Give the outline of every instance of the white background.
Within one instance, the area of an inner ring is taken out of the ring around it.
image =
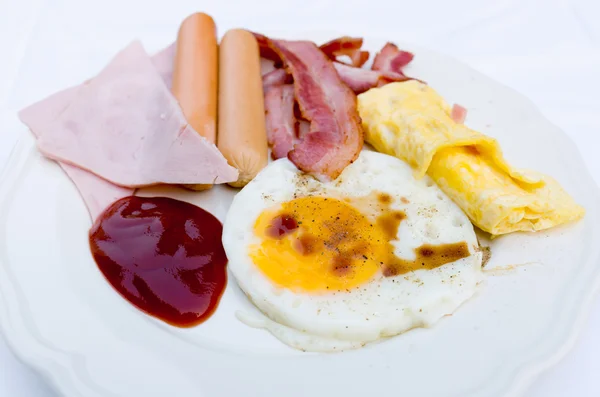
[[[271,28],[306,30],[311,28],[346,32],[351,35],[372,35],[413,42],[453,56],[531,98],[549,119],[559,126],[576,142],[596,181],[600,182],[600,34],[600,0],[427,0],[395,1],[373,0],[304,0],[300,2],[254,0],[245,2],[248,8],[265,10],[264,14]],[[542,375],[527,393],[527,397],[600,396],[600,300],[597,299],[588,322],[574,349],[559,365]],[[16,111],[10,99],[17,95],[12,87],[19,74],[28,41],[39,18],[55,2],[40,0],[0,0],[0,116]],[[56,396],[35,373],[16,360],[4,342],[0,338],[0,397],[52,397]],[[4,166],[17,137],[13,131],[0,131],[0,171]],[[205,2],[218,21],[228,14],[228,0]],[[242,8],[235,10],[236,15],[246,15]],[[203,10],[201,0],[197,0],[198,10]],[[42,69],[44,65],[28,66]],[[63,7],[64,12],[70,12],[68,7]],[[260,25],[253,19],[252,26]]]

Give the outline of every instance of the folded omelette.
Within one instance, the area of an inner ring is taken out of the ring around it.
[[[417,81],[399,82],[370,90],[358,96],[358,108],[365,132],[365,139],[378,151],[395,156],[407,162],[415,169],[415,177],[420,178],[427,174],[432,177],[442,190],[458,204],[476,226],[494,235],[498,235],[518,231],[538,231],[581,218],[585,212],[553,178],[533,171],[516,169],[507,163],[496,140],[453,121],[450,106],[430,87]]]

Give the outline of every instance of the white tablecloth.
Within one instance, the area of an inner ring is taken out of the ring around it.
[[[255,19],[259,9],[270,29],[303,30],[312,29],[341,31],[353,34],[364,32],[374,36],[400,38],[452,55],[497,80],[519,91],[534,101],[548,118],[563,129],[577,144],[597,182],[600,182],[600,76],[600,0],[437,0],[390,1],[380,0],[303,0],[299,2],[285,1],[253,0],[229,13],[230,1],[210,1],[203,6],[219,19],[228,18],[231,24],[244,25],[244,16],[252,11]],[[596,397],[600,395],[600,385],[597,374],[600,370],[600,300],[597,299],[588,321],[574,349],[555,367],[542,375],[526,395],[532,397]],[[13,99],[19,95],[12,87],[23,67],[22,60],[30,38],[44,12],[59,3],[48,0],[9,0],[0,4],[0,118],[22,105]],[[38,376],[15,358],[5,343],[0,338],[0,397],[50,397],[55,395]],[[16,140],[15,131],[0,131],[0,171],[3,167]],[[82,7],[70,8],[62,1],[58,9],[76,19]],[[203,10],[202,1],[196,0],[198,10]],[[123,0],[122,7],[132,6]],[[41,64],[26,67],[45,67]],[[163,2],[165,8],[171,2]],[[258,24],[252,19],[252,27]]]

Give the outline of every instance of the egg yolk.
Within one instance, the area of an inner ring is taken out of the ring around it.
[[[349,289],[360,285],[371,279],[381,269],[380,259],[385,256],[388,240],[384,230],[346,202],[337,199],[324,197],[303,197],[285,203],[278,209],[264,211],[256,221],[254,229],[256,235],[261,239],[261,243],[251,248],[250,255],[256,266],[277,285],[296,291],[317,292]]]
[[[397,237],[398,227],[406,216],[404,212],[391,209],[392,197],[386,194],[378,194],[375,199],[369,195],[342,201],[336,198],[315,196],[298,198],[282,204],[279,208],[264,211],[257,219],[253,230],[262,242],[251,247],[249,254],[255,265],[275,284],[291,290],[317,293],[322,292],[348,290],[370,281],[380,271],[383,276],[391,277],[417,270],[430,270],[471,255],[467,242],[437,245],[425,244],[415,248],[413,260],[396,257],[393,242]],[[351,204],[357,204],[361,211]]]

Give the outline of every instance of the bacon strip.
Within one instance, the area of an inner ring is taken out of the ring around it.
[[[301,41],[268,40],[263,35],[259,43],[265,39],[268,46],[277,53],[294,79],[295,96],[304,119],[310,123],[310,129],[288,154],[288,158],[300,169],[315,176],[322,181],[334,180],[345,168],[357,158],[363,145],[363,133],[357,109],[356,96],[341,80],[331,62],[313,42]]]
[[[361,67],[368,61],[370,54],[368,51],[358,51],[351,55],[350,56],[353,66],[360,67]]]
[[[392,82],[400,82],[413,79],[401,73],[385,70],[372,70],[364,69],[335,61],[333,65],[342,81],[352,89],[357,95],[375,87],[379,87]],[[344,36],[324,44],[319,48],[331,59],[336,59],[335,53],[360,49],[362,45],[362,38],[355,38]],[[258,33],[254,33],[260,48],[261,56],[271,60],[278,64],[282,65],[282,60],[278,53],[269,47],[270,39]],[[273,84],[291,83],[290,78],[284,79],[283,73],[277,69],[263,76],[263,87]],[[380,65],[387,56],[389,59],[393,44],[388,43],[378,55]]]
[[[412,53],[405,51],[399,49],[395,44],[388,42],[384,46],[376,55],[371,69],[374,70],[403,74],[402,68],[407,65],[413,60],[414,56]]]
[[[337,58],[344,55],[350,57],[352,66],[359,67],[363,66],[367,61],[369,57],[369,52],[361,50],[363,43],[363,38],[355,38],[347,36],[344,36],[330,41],[318,47],[332,60],[340,62]]]
[[[310,123],[307,121],[303,119],[298,119],[296,122],[296,134],[298,138],[303,139],[306,135],[310,133]]]
[[[289,152],[293,149],[296,119],[294,115],[294,86],[289,84],[277,85],[268,87],[265,92],[265,110],[267,137],[269,145],[272,147],[271,155],[273,159],[278,159],[287,156]]]
[[[381,72],[379,71],[357,68],[347,65],[339,63],[334,63],[334,66],[340,77],[356,94],[362,93],[372,88],[382,86],[391,82],[400,82],[412,79],[402,74]]]
[[[259,48],[260,57],[273,61],[275,68],[281,68],[283,64],[282,65],[282,60],[278,53],[269,46],[270,39],[265,36],[258,33],[252,32],[254,36],[257,41]]]
[[[291,76],[283,69],[275,69],[267,73],[262,76],[263,86],[264,89],[274,85],[291,84],[292,80]]]

